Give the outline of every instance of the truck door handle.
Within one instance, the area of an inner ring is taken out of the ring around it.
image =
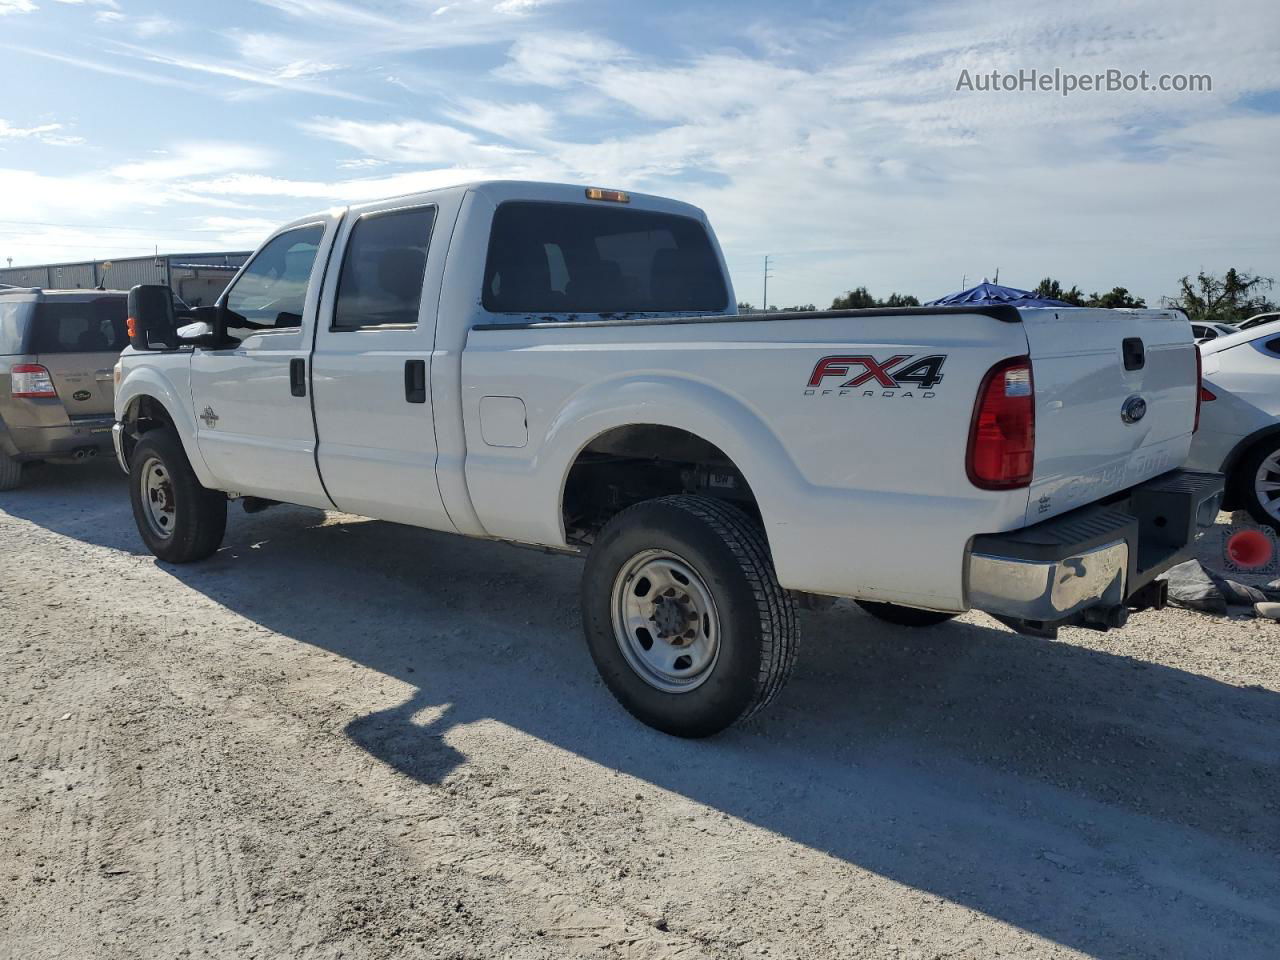
[[[306,377],[305,360],[301,358],[290,359],[290,390],[293,397],[306,397]]]
[[[405,396],[406,402],[422,404],[426,402],[426,369],[425,360],[419,359],[405,361],[404,376]]]

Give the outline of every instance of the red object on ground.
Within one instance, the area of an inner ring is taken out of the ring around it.
[[[1271,539],[1260,531],[1252,530],[1244,530],[1234,534],[1227,540],[1226,549],[1229,557],[1239,568],[1250,569],[1260,567],[1268,563],[1272,559],[1273,548]]]

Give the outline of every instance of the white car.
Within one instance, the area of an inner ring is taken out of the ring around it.
[[[1280,311],[1256,314],[1243,321],[1238,325],[1240,330],[1248,330],[1269,323],[1273,323],[1280,320]]]
[[[1194,439],[1186,468],[1221,472],[1227,476],[1225,506],[1230,509],[1245,509],[1259,522],[1280,530],[1280,326],[1264,325],[1202,344],[1203,372],[1200,427]]]
[[[1239,332],[1240,328],[1224,323],[1200,323],[1195,322],[1191,324],[1193,336],[1198,343],[1204,343],[1225,336],[1229,336]]]

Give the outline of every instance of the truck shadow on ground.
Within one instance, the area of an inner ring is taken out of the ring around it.
[[[468,759],[443,737],[468,724],[492,720],[914,888],[932,893],[1097,957],[1271,957],[1280,934],[1280,696],[1260,688],[1241,688],[1170,667],[1068,643],[1041,642],[967,622],[914,632],[879,624],[848,605],[803,617],[804,643],[794,679],[768,714],[712,740],[687,743],[653,732],[626,716],[599,681],[580,637],[576,607],[580,561],[368,521],[327,522],[320,512],[284,507],[250,518],[234,508],[225,547],[204,565],[164,568],[178,580],[272,631],[330,651],[417,688],[402,705],[352,719],[345,731],[363,749],[417,782],[439,783]],[[34,496],[0,494],[0,508],[74,538],[140,553],[122,483],[84,476]]]

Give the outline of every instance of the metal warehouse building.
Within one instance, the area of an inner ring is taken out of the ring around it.
[[[191,306],[210,305],[227,285],[238,268],[246,261],[251,252],[237,252],[189,253],[167,254],[99,261],[87,261],[18,267],[0,268],[0,284],[51,289],[70,288],[97,288],[126,290],[139,283],[167,284]]]

